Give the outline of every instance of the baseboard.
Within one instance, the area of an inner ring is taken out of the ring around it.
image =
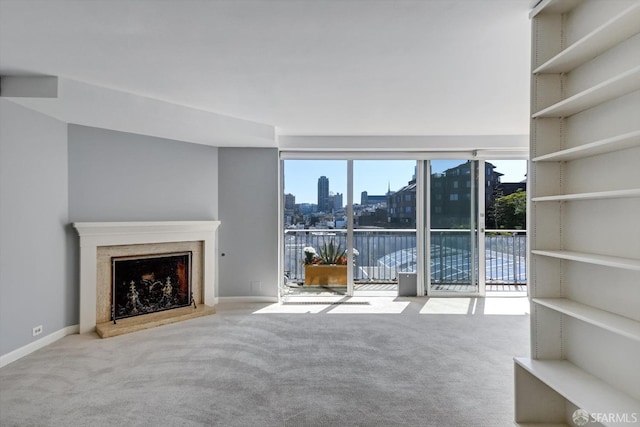
[[[221,304],[227,303],[248,302],[260,302],[277,303],[278,301],[277,295],[273,297],[271,296],[239,296],[235,297],[219,297],[217,301]]]
[[[0,368],[1,368],[13,362],[46,346],[51,344],[60,339],[68,335],[79,333],[79,325],[73,325],[61,329],[15,350],[9,353],[0,356]]]

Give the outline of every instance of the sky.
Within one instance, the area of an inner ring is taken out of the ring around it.
[[[284,160],[285,194],[290,193],[296,195],[296,203],[317,203],[317,184],[319,176],[326,176],[329,180],[329,191],[335,193],[343,193],[344,205],[347,201],[347,160]],[[412,160],[354,160],[354,203],[360,203],[360,195],[362,191],[367,191],[369,195],[385,195],[390,185],[391,191],[396,191],[403,187],[414,177],[416,162]],[[519,182],[525,179],[526,167],[526,160],[488,160],[496,167],[496,171],[504,174],[500,182]],[[432,166],[433,172],[440,172],[467,161],[451,160],[432,160]]]

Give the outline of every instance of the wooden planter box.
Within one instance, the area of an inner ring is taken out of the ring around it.
[[[347,265],[305,265],[305,285],[343,286],[347,285]]]

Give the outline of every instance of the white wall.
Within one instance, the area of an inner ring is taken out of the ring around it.
[[[365,136],[360,135],[350,136],[303,136],[283,135],[278,138],[279,149],[301,152],[309,151],[316,152],[336,152],[353,151],[360,154],[374,151],[391,152],[393,156],[397,158],[399,154],[404,158],[415,158],[415,154],[408,156],[402,152],[417,153],[459,152],[463,151],[476,152],[482,158],[490,158],[502,154],[501,158],[528,158],[528,134],[520,135],[442,135],[400,136],[396,135],[378,136],[373,135]],[[336,156],[341,156],[340,152]]]
[[[78,315],[77,286],[73,279],[75,272],[69,250],[73,242],[72,233],[68,225],[67,136],[67,124],[19,106],[6,100],[0,99],[0,354],[6,354],[67,326],[76,324]],[[43,334],[33,338],[31,329],[39,324],[43,326]]]
[[[69,125],[69,213],[71,221],[140,221],[209,220],[218,218],[218,149],[214,147],[96,128],[74,125]]]
[[[265,296],[276,297],[278,289],[278,149],[260,148],[219,148],[219,205],[221,225],[219,229],[219,252],[226,254],[219,257],[219,297],[241,296]]]

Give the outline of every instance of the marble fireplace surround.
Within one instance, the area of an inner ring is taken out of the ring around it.
[[[97,323],[105,320],[97,318],[103,316],[98,307],[99,298],[104,298],[104,286],[111,286],[105,282],[104,274],[99,274],[104,268],[104,253],[113,253],[115,247],[121,247],[125,254],[132,250],[129,245],[157,245],[160,252],[165,252],[170,243],[175,243],[178,250],[191,246],[201,253],[201,284],[194,280],[194,286],[198,286],[202,292],[195,300],[213,308],[215,304],[215,265],[216,243],[215,234],[220,221],[169,221],[167,222],[77,222],[72,224],[80,236],[80,308],[79,333],[94,332]],[[145,254],[152,253],[151,246],[140,246]],[[194,292],[194,297],[200,292]]]

